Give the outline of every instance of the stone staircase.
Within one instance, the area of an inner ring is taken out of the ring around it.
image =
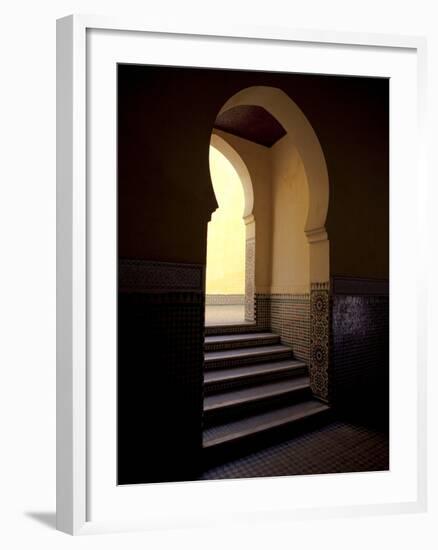
[[[235,454],[254,450],[316,426],[328,415],[329,407],[312,397],[307,366],[302,361],[295,359],[291,348],[281,343],[278,335],[268,332],[260,332],[251,327],[245,333],[243,327],[237,327],[235,334],[229,327],[209,327],[205,337],[204,382],[204,424],[203,439],[204,457],[207,463],[229,458]]]

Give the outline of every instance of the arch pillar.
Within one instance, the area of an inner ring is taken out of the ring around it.
[[[309,279],[310,285],[317,283],[328,283],[330,278],[329,265],[329,242],[326,230],[323,226],[322,228],[305,231],[308,242],[309,250]]]

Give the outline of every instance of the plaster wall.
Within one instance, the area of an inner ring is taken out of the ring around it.
[[[247,238],[254,236],[256,241],[255,282],[256,293],[299,294],[309,292],[310,284],[309,257],[309,247],[304,230],[309,203],[309,192],[303,163],[291,137],[285,136],[272,147],[268,148],[223,132],[215,131],[216,134],[224,138],[237,152],[247,167],[250,174],[253,187],[254,202],[253,213],[255,224],[247,226]]]
[[[306,176],[301,158],[290,137],[286,135],[272,147],[270,152],[271,160],[272,210],[272,255],[271,294],[297,294],[309,292],[310,285],[309,272],[309,246],[304,231],[309,203],[309,196]]]
[[[245,294],[245,224],[243,220],[244,204],[243,188],[237,173],[231,164],[223,154],[213,147],[210,147],[210,170],[213,187],[218,204],[218,208],[212,215],[211,220],[208,224],[207,241],[206,294]]]

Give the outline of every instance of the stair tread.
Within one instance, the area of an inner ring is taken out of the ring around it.
[[[306,366],[304,362],[294,359],[286,360],[254,364],[252,365],[237,366],[218,370],[206,370],[204,374],[204,384],[231,381],[237,379],[259,375],[277,373],[290,370],[299,369]]]
[[[239,322],[231,321],[233,322],[211,323],[206,323],[205,328],[207,332],[214,331],[212,332],[218,331],[222,328],[226,330],[234,329],[238,330],[245,329],[257,329],[256,322],[254,321],[247,321]]]
[[[253,347],[247,347],[238,349],[214,351],[205,352],[204,356],[205,362],[218,361],[216,360],[237,358],[251,356],[263,355],[279,353],[289,351],[292,353],[292,348],[282,344]]]
[[[241,389],[236,389],[224,391],[213,395],[206,396],[204,399],[204,411],[209,411],[230,406],[237,405],[266,398],[273,397],[296,390],[303,389],[309,386],[309,376],[303,375],[295,378],[281,381],[267,383]]]
[[[241,341],[258,340],[275,337],[279,339],[279,335],[269,332],[261,332],[257,333],[245,333],[237,334],[221,335],[205,336],[205,344],[228,343],[232,343]]]
[[[231,441],[250,435],[265,431],[277,427],[329,410],[328,406],[315,399],[309,399],[309,400],[285,407],[278,408],[264,413],[248,416],[243,419],[208,428],[203,431],[203,444],[204,448]]]

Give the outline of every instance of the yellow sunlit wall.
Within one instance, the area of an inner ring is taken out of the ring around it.
[[[208,224],[207,245],[206,294],[245,294],[245,225],[242,217],[244,210],[244,195],[242,185],[236,172],[230,162],[216,148],[210,147],[210,172],[214,190],[218,204],[218,208],[212,215],[211,220]]]

